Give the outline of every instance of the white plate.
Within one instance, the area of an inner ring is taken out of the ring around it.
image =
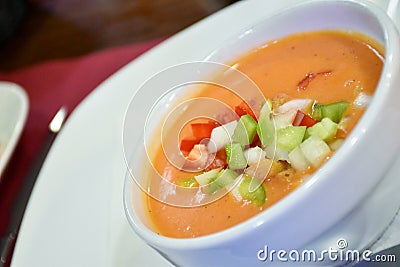
[[[9,82],[0,82],[0,181],[3,172],[16,146],[22,131],[23,130],[28,112],[28,98],[24,90],[16,84]]]
[[[135,90],[149,77],[159,71],[174,64],[203,59],[213,50],[218,47],[234,33],[245,29],[277,11],[301,0],[286,0],[278,1],[253,0],[239,2],[211,16],[169,39],[157,47],[126,66],[102,84],[78,106],[55,141],[41,172],[28,205],[14,253],[12,266],[140,266],[168,266],[169,264],[154,251],[147,247],[130,229],[124,214],[122,197],[124,177],[126,169],[122,152],[122,125],[124,113]],[[385,9],[388,2],[382,0],[381,4]]]

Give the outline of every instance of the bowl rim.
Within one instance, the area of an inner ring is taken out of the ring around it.
[[[187,250],[208,248],[229,242],[237,237],[245,235],[252,230],[255,226],[277,220],[292,207],[296,207],[296,202],[303,202],[308,195],[311,188],[315,188],[329,178],[330,174],[334,173],[337,165],[343,165],[347,158],[354,154],[352,141],[360,144],[365,143],[365,138],[362,133],[366,128],[371,127],[372,123],[384,105],[385,99],[389,98],[387,86],[393,78],[392,75],[387,75],[396,63],[392,54],[388,55],[389,51],[399,51],[399,44],[394,43],[390,37],[398,35],[397,30],[392,21],[384,11],[374,4],[366,0],[308,0],[280,10],[272,15],[263,18],[255,24],[246,28],[248,30],[258,26],[266,20],[270,20],[287,14],[300,8],[308,8],[314,5],[319,5],[329,3],[351,5],[365,11],[372,17],[379,18],[378,23],[384,36],[385,57],[385,61],[378,84],[368,109],[364,113],[355,127],[347,138],[342,146],[329,161],[324,164],[309,177],[301,186],[267,209],[252,217],[238,224],[218,232],[203,236],[191,238],[176,238],[159,235],[146,227],[139,219],[135,217],[132,206],[131,189],[128,185],[134,183],[130,177],[129,171],[127,169],[124,186],[124,210],[129,223],[136,233],[144,239],[147,243],[171,249]],[[232,41],[245,31],[241,31],[232,35],[227,41]],[[218,47],[208,54],[211,55],[222,47]],[[381,176],[378,180],[382,180]],[[206,60],[210,58],[209,55]]]

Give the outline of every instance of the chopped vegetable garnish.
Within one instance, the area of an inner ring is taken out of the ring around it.
[[[271,113],[273,106],[272,100],[271,99],[267,99],[265,103],[262,107],[260,113],[260,114],[269,115]]]
[[[230,169],[235,170],[243,169],[247,167],[247,162],[241,145],[237,143],[227,144],[226,149],[228,165]]]
[[[340,138],[339,139],[335,139],[328,143],[329,146],[331,150],[335,151],[339,149],[344,142],[344,139]]]
[[[286,127],[278,130],[277,133],[277,147],[290,151],[296,147],[296,146],[300,145],[304,137],[304,135],[306,131],[306,127],[304,126],[288,126]]]
[[[265,158],[266,154],[260,147],[256,146],[257,147],[252,147],[244,151],[244,155],[246,159],[246,160],[249,165],[258,163],[261,160]]]
[[[253,191],[250,190],[251,182],[253,178],[247,175],[243,175],[243,178],[238,188],[239,192],[243,199],[250,201],[258,206],[262,206],[265,203],[266,199],[266,192],[264,187],[262,183]]]
[[[253,111],[248,104],[244,101],[242,101],[239,105],[235,107],[235,111],[237,115],[241,117],[242,116],[247,114],[251,116],[254,120],[257,120],[257,118],[254,113]]]
[[[292,124],[294,126],[305,126],[308,128],[312,126],[317,123],[317,121],[307,114],[306,114],[300,110],[297,110],[297,112]]]
[[[218,151],[223,148],[232,141],[232,136],[237,125],[237,121],[233,121],[226,124],[217,127],[212,130],[210,140],[207,147],[210,153],[214,153]]]
[[[208,153],[206,148],[204,144],[196,144],[190,152],[188,156],[187,157],[188,160],[194,161],[198,160],[203,159],[207,160],[208,156]]]
[[[265,153],[266,151],[266,156],[271,159],[278,160],[289,161],[288,156],[289,151],[275,146],[274,144],[271,144],[264,148]]]
[[[241,116],[236,127],[234,131],[234,133],[232,137],[233,142],[240,143],[243,147],[252,143],[254,137],[257,129],[257,122],[248,114]]]
[[[336,134],[338,128],[338,124],[333,122],[331,119],[327,118],[323,118],[320,122],[317,123],[313,126],[307,129],[307,134],[310,135],[315,135],[322,139],[322,140],[327,141],[331,140]]]
[[[273,117],[275,128],[278,129],[284,128],[288,126],[292,126],[292,123],[296,115],[297,111],[295,110],[293,111],[291,111],[284,113],[275,114]]]
[[[278,113],[295,112],[298,110],[304,111],[308,112],[311,111],[311,107],[313,102],[312,99],[294,99],[286,102],[278,107],[277,110]]]
[[[212,130],[219,125],[216,122],[210,121],[207,123],[193,123],[190,125],[192,130],[193,136],[197,139],[201,139],[199,140],[206,138],[210,138]]]
[[[209,155],[209,153],[207,150],[206,146],[203,144],[196,144],[187,156],[183,166],[182,169],[194,171],[198,171],[203,170],[206,166]]]
[[[341,119],[344,113],[348,107],[349,103],[345,101],[339,101],[341,102],[337,102],[325,105],[326,104],[315,104],[313,107],[312,117],[317,120],[320,120],[324,118],[330,118],[333,122],[338,123]]]
[[[310,167],[310,163],[306,158],[301,149],[300,146],[298,146],[289,153],[288,158],[289,156],[289,161],[291,165],[291,166],[297,170],[303,171],[308,169]]]
[[[305,157],[314,167],[318,167],[327,157],[331,152],[329,146],[322,140],[317,136],[316,135],[312,135],[302,143],[301,143],[300,147]]]
[[[209,184],[211,180],[216,178],[218,176],[221,169],[221,168],[217,169],[214,169],[207,172],[205,172],[201,174],[194,176],[195,180],[197,181],[199,185],[203,186]]]
[[[261,143],[263,147],[267,146],[269,144],[274,141],[275,128],[272,121],[271,120],[270,116],[271,112],[271,101],[267,101],[262,108],[257,127],[257,133]]]
[[[264,158],[259,163],[250,165],[249,167],[245,169],[245,173],[250,176],[256,178],[260,181],[264,180],[264,178],[272,176],[274,176],[280,172],[286,170],[288,165],[283,162],[275,160]]]
[[[185,139],[181,140],[180,146],[180,150],[183,152],[188,152],[192,150],[194,146],[195,145],[200,143],[202,139],[197,139],[192,138],[194,139]]]
[[[350,103],[344,101],[328,104],[313,104],[313,99],[300,99],[284,100],[273,107],[272,101],[268,99],[261,109],[259,118],[257,123],[253,112],[247,104],[243,102],[235,108],[236,113],[241,116],[239,120],[219,126],[213,121],[191,124],[193,136],[182,140],[180,145],[182,151],[190,151],[187,157],[187,163],[196,170],[206,170],[195,177],[177,181],[177,184],[183,187],[194,187],[209,185],[208,193],[212,194],[224,188],[231,190],[229,186],[243,171],[243,178],[241,184],[233,189],[236,193],[235,199],[244,199],[251,201],[260,206],[265,202],[266,196],[263,180],[268,177],[280,178],[276,175],[281,174],[282,179],[287,179],[297,171],[305,171],[312,166],[317,167],[330,155],[331,151],[338,149],[343,141],[341,133],[347,134],[339,128],[339,123],[344,126],[348,117],[341,118]],[[207,145],[199,143],[205,138],[211,138]],[[254,192],[250,192],[250,186],[255,188],[260,185]],[[251,180],[255,179],[256,185]],[[308,114],[312,111],[312,116]]]
[[[206,171],[207,171],[218,168],[223,168],[227,167],[226,156],[225,150],[219,150],[216,155],[212,154],[210,154],[208,160],[207,159],[207,164]]]
[[[199,185],[195,178],[193,177],[190,178],[182,180],[178,180],[177,183],[179,186],[191,188],[196,187],[200,186]]]
[[[228,186],[229,185],[240,175],[235,172],[235,171],[229,169],[225,169],[221,171],[220,171],[219,175],[214,179],[213,178],[210,184],[209,191],[210,194],[214,194],[217,191]]]
[[[233,187],[230,191],[230,193],[235,199],[235,200],[239,202],[242,201],[243,198],[242,197],[239,191],[238,186]]]

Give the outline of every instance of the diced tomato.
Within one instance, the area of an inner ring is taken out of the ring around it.
[[[261,144],[261,139],[260,141],[259,137],[257,133],[255,133],[253,140],[250,146],[251,147],[259,146],[259,147],[263,146]]]
[[[196,144],[199,144],[202,139],[196,138],[193,138],[189,139],[185,139],[181,140],[180,146],[180,150],[183,152],[187,152],[191,151]]]
[[[217,123],[213,121],[209,121],[208,123],[192,123],[191,125],[193,136],[197,139],[201,139],[199,140],[206,138],[210,138],[212,130],[219,125]]]
[[[192,149],[187,157],[188,160],[192,161],[196,161],[202,158],[208,159],[208,153],[206,148],[204,144],[196,144]]]
[[[207,165],[208,165],[205,171],[207,171],[218,168],[226,168],[228,165],[226,159],[226,154],[225,150],[221,150],[217,152],[217,153],[214,158],[214,155],[210,154],[207,161]],[[212,161],[212,162],[209,161],[213,160]]]
[[[318,122],[310,116],[306,114],[300,110],[298,110],[292,124],[294,125],[292,126],[306,126],[307,128],[312,126]]]
[[[253,119],[257,121],[257,119],[253,111],[245,101],[242,101],[239,105],[235,107],[235,111],[236,113],[239,117],[244,115],[248,114],[253,117]]]
[[[206,138],[210,138],[212,130],[219,125],[218,123],[213,121],[208,121],[210,122],[202,123],[194,123],[190,124],[191,129],[192,131],[193,137],[185,138],[181,140],[180,145],[180,150],[183,152],[187,152],[191,151],[196,144],[200,144],[202,140]]]
[[[183,165],[183,169],[186,170],[202,170],[206,167],[207,161],[209,157],[209,154],[205,145],[203,144],[196,144],[190,152],[185,161]]]

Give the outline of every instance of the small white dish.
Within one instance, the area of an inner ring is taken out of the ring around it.
[[[29,104],[27,95],[23,89],[17,84],[9,82],[0,82],[0,179],[8,163],[17,144],[25,124],[28,112]]]

